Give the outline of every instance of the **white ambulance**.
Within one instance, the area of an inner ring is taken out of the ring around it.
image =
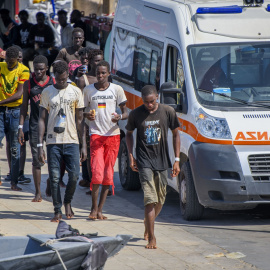
[[[153,84],[160,90],[160,102],[173,106],[177,113],[180,122],[181,150],[180,156],[181,173],[178,178],[168,179],[168,184],[179,192],[181,212],[185,220],[196,220],[202,217],[204,208],[211,208],[227,210],[252,208],[260,204],[270,203],[270,1],[252,0],[240,1],[212,0],[119,0],[115,16],[111,38],[110,61],[113,81],[124,88],[128,100],[127,107],[131,110],[142,104],[140,90],[144,85]],[[125,122],[120,124],[122,138],[119,155],[119,166],[120,178],[123,188],[132,190],[140,188],[138,175],[130,170],[125,141]],[[171,161],[174,162],[174,154],[170,135]]]

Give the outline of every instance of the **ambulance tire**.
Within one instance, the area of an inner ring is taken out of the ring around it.
[[[138,190],[142,187],[141,186],[138,173],[133,171],[130,167],[130,164],[128,155],[128,151],[125,138],[124,137],[121,141],[120,145],[118,158],[119,172],[120,183],[125,190]]]
[[[182,216],[184,220],[189,220],[187,221],[195,220],[199,220],[202,218],[203,214],[204,208],[199,202],[195,188],[192,174],[189,162],[185,162],[182,166],[179,178],[179,189],[180,207]]]

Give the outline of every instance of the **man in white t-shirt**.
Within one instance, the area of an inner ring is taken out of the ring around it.
[[[80,162],[84,161],[87,157],[86,150],[83,113],[84,105],[83,96],[81,90],[75,86],[67,83],[68,77],[68,64],[63,61],[58,61],[53,68],[56,84],[50,86],[43,90],[40,101],[39,126],[39,141],[38,146],[39,160],[44,163],[45,156],[42,143],[45,130],[45,120],[48,116],[46,144],[47,144],[48,165],[51,190],[54,208],[54,216],[50,222],[58,222],[62,217],[61,207],[62,203],[59,185],[61,162],[64,161],[68,172],[68,182],[65,193],[64,202],[66,215],[68,219],[72,218],[74,214],[71,207],[71,203],[75,190],[80,171]],[[78,135],[79,134],[83,146],[79,150],[79,144]]]
[[[89,127],[91,136],[90,139],[90,151],[91,161],[92,177],[90,187],[92,190],[92,203],[91,212],[89,216],[90,219],[108,219],[102,215],[102,209],[106,199],[109,190],[109,186],[112,186],[114,195],[114,185],[113,181],[114,167],[118,152],[120,143],[120,130],[117,124],[119,120],[127,119],[128,115],[126,105],[127,100],[122,87],[107,81],[110,74],[110,67],[108,62],[104,61],[100,61],[96,69],[97,83],[84,87],[84,105],[90,109],[90,112],[84,113],[85,117],[90,120]],[[98,203],[98,196],[100,183],[102,187],[99,204]],[[115,111],[118,105],[120,107],[122,114],[117,114]]]

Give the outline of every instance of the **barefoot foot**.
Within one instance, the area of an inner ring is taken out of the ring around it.
[[[154,237],[150,239],[149,237],[149,242],[148,243],[145,247],[145,248],[150,249],[157,249],[156,242],[156,238]]]
[[[42,200],[41,194],[36,194],[34,198],[33,197],[32,202],[41,202]]]
[[[65,212],[67,219],[72,219],[70,218],[74,217],[74,212],[72,211],[71,204],[69,203],[65,204],[64,203],[65,208]]]
[[[93,209],[91,209],[91,211],[89,215],[89,219],[94,220],[98,219],[97,218],[97,211]]]
[[[11,190],[16,191],[21,191],[22,189],[15,184],[16,185],[11,185]]]
[[[55,215],[51,220],[51,222],[53,222],[60,223],[58,222],[62,219],[62,215],[60,214],[55,214]]]
[[[103,213],[99,212],[98,212],[97,217],[97,219],[102,220],[104,220],[109,219],[105,216],[101,214]]]

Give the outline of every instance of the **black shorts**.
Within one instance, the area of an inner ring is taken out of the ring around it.
[[[29,133],[30,144],[32,156],[32,166],[35,167],[42,167],[44,164],[39,161],[38,156],[38,146],[37,148],[38,140],[38,131],[34,131]]]

